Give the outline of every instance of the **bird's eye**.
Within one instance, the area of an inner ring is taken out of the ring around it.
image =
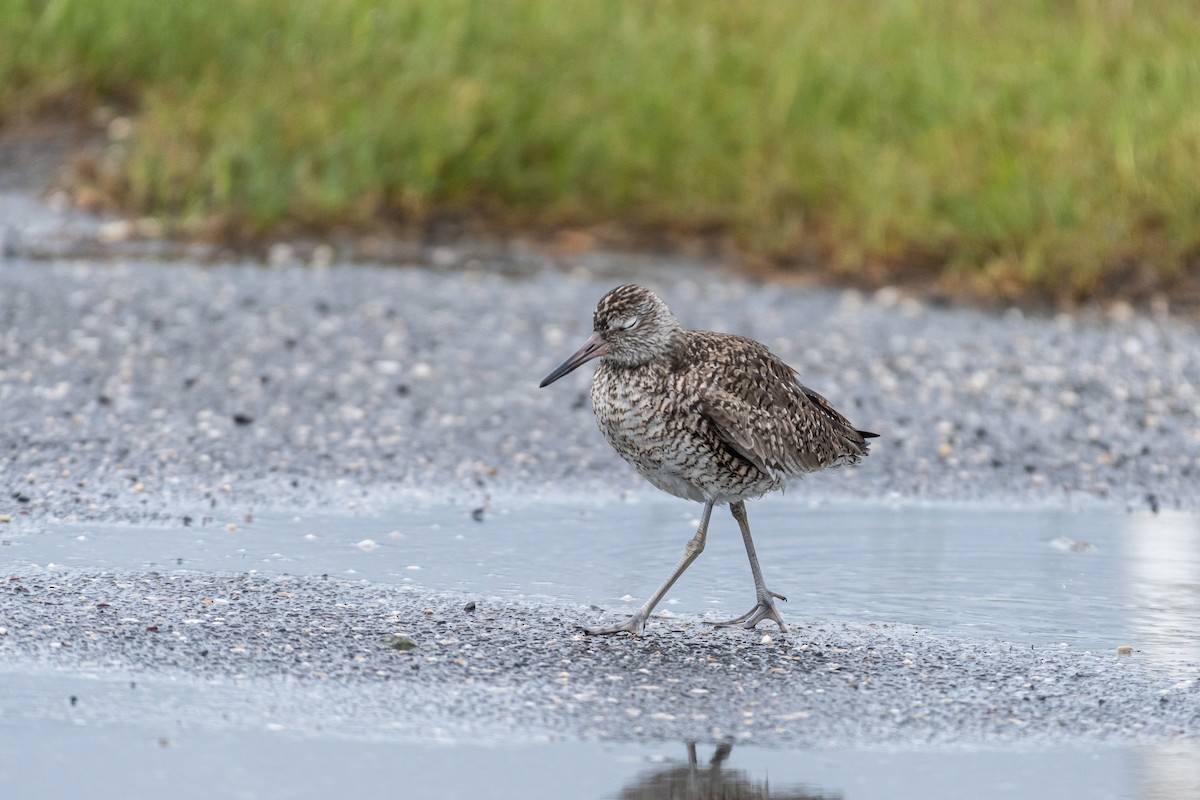
[[[616,322],[615,327],[620,330],[630,330],[637,326],[639,319],[638,317],[630,317]]]

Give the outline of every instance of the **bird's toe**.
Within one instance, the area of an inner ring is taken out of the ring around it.
[[[622,623],[616,624],[611,626],[583,627],[582,629],[585,634],[591,636],[595,636],[610,635],[625,632],[637,637],[644,631],[645,619],[644,615],[638,614],[634,614]]]
[[[770,619],[778,625],[782,633],[786,634],[786,625],[774,605],[773,601],[769,598],[763,598],[749,611],[742,615],[725,621],[706,623],[718,627],[726,627],[739,626],[749,629],[755,628],[757,624],[765,619]],[[771,596],[784,600],[784,598],[770,591]]]

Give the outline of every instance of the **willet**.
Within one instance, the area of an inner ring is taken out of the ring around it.
[[[626,622],[606,627],[585,628],[586,634],[641,633],[648,616],[673,584],[703,550],[713,505],[727,503],[741,530],[755,586],[756,604],[748,613],[717,624],[752,628],[767,617],[787,631],[773,600],[787,599],[765,587],[745,512],[745,501],[784,487],[789,480],[811,472],[858,462],[869,453],[866,439],[877,434],[855,429],[824,397],[798,382],[797,373],[758,341],[735,335],[683,329],[669,309],[651,290],[627,284],[613,289],[599,301],[593,317],[593,334],[578,351],[548,375],[539,385],[547,386],[592,359],[601,358],[592,381],[591,398],[599,428],[617,452],[653,485],[673,495],[705,503],[700,524],[671,575]]]

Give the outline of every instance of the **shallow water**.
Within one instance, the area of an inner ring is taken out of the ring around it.
[[[1024,798],[1028,800],[1190,800],[1200,795],[1200,752],[1187,743],[1109,747],[1096,745],[1027,748],[774,750],[734,744],[726,757],[714,766],[715,747],[700,744],[692,767],[686,743],[604,744],[591,742],[429,743],[296,735],[264,729],[219,729],[177,717],[188,705],[170,706],[155,719],[112,722],[89,720],[84,710],[64,703],[65,690],[93,699],[98,693],[132,694],[124,685],[98,686],[96,680],[53,678],[4,680],[0,673],[0,706],[12,708],[17,691],[23,703],[54,702],[61,712],[52,718],[6,714],[0,721],[5,758],[0,761],[0,785],[6,798],[73,798],[311,798],[395,796],[411,800],[559,800],[761,798],[892,800],[900,796],[933,800]]]
[[[953,635],[1104,651],[1127,645],[1153,660],[1200,660],[1200,518],[1186,514],[1135,512],[811,506],[784,499],[752,504],[750,521],[768,586],[790,599],[780,610],[788,621],[803,623],[837,620],[902,622]],[[488,510],[476,522],[469,508],[425,507],[369,516],[261,514],[229,531],[223,521],[172,531],[121,525],[60,524],[41,534],[11,539],[7,554],[14,562],[114,568],[324,574],[502,597],[598,605],[613,618],[637,607],[672,569],[697,524],[698,504],[654,498],[604,505],[555,504]],[[721,619],[739,614],[753,604],[752,582],[736,524],[724,509],[715,510],[705,551],[672,589],[657,612]]]
[[[1200,752],[1193,743],[962,748],[772,750],[736,744],[718,769],[711,766],[712,746],[699,746],[697,766],[688,767],[686,743],[614,744],[534,739],[439,743],[398,741],[379,729],[352,736],[324,734],[226,715],[252,687],[140,679],[137,690],[116,676],[8,673],[0,666],[0,785],[4,797],[321,797],[389,794],[406,798],[698,798],[714,796],[796,798],[1113,798],[1179,800],[1200,796]],[[1172,668],[1200,660],[1200,518],[1179,514],[825,506],[774,497],[749,507],[767,585],[791,598],[781,611],[794,624],[844,621],[909,623],[949,635],[1110,652],[1123,644]],[[635,608],[671,570],[696,524],[699,506],[665,498],[643,497],[604,505],[567,503],[488,508],[476,522],[469,508],[434,506],[377,514],[259,514],[229,530],[224,519],[203,520],[180,530],[121,525],[59,524],[44,532],[10,537],[1,554],[10,565],[331,575],[465,592],[484,600],[598,605],[597,617],[611,618]],[[660,607],[668,613],[716,618],[738,614],[752,603],[752,585],[736,525],[723,509],[713,519],[706,550]]]

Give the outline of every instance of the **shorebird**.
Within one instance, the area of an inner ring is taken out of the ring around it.
[[[745,501],[785,487],[788,481],[814,471],[856,463],[868,454],[868,439],[878,434],[856,429],[824,397],[798,382],[798,373],[759,342],[738,335],[684,329],[663,301],[648,289],[627,284],[609,291],[599,302],[593,314],[593,332],[581,348],[542,380],[543,388],[593,359],[600,359],[591,384],[591,400],[599,428],[614,449],[654,486],[675,496],[704,503],[700,524],[671,575],[624,623],[583,629],[590,636],[626,632],[639,636],[653,608],[703,550],[713,505],[727,503],[741,531],[755,587],[756,604],[749,612],[714,625],[753,628],[764,619],[772,619],[785,634],[787,628],[773,601],[787,598],[766,588],[746,516]]]

